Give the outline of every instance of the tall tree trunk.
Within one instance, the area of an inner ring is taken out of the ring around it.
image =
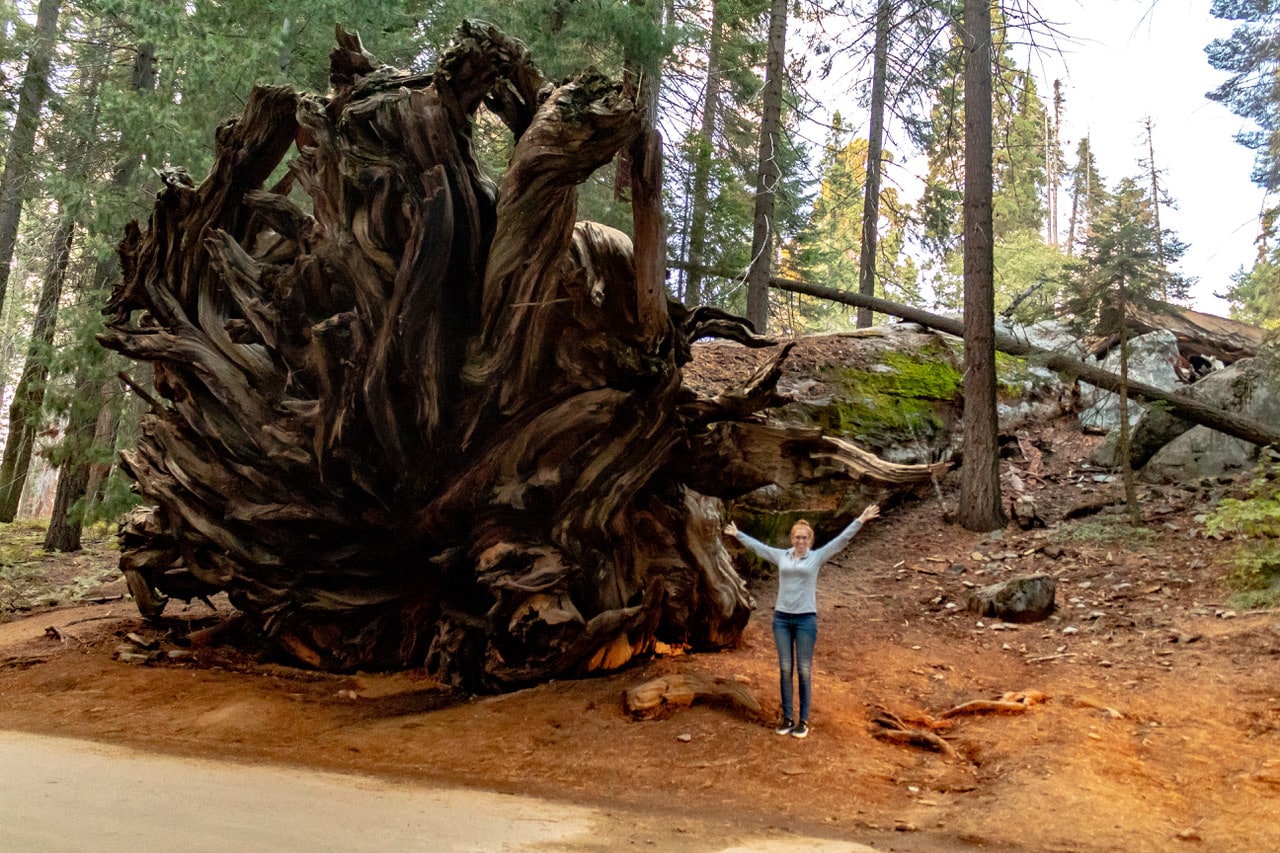
[[[9,410],[8,435],[0,464],[0,522],[9,523],[16,516],[28,475],[34,442],[40,426],[48,369],[49,348],[54,338],[59,301],[67,273],[76,225],[71,216],[63,214],[56,231],[37,306],[24,367]]]
[[[710,178],[715,149],[714,141],[719,113],[719,101],[722,70],[723,16],[722,7],[725,0],[713,0],[711,11],[712,16],[708,42],[707,73],[698,146],[695,158],[691,208],[689,220],[689,235],[687,281],[684,297],[685,304],[693,308],[702,302],[702,285],[708,214],[711,208]]]
[[[966,529],[983,532],[1001,528],[1006,521],[1002,507],[999,469],[995,350],[993,261],[992,66],[991,10],[989,0],[964,0],[965,96],[964,277],[964,462],[961,473],[961,494],[958,519]]]
[[[85,456],[68,460],[60,468],[51,518],[42,547],[48,551],[73,552],[81,549],[81,539],[85,488],[88,482],[90,465]],[[85,424],[76,424],[75,428],[85,428]]]
[[[1124,319],[1127,315],[1127,290],[1125,282],[1122,278],[1118,288],[1118,301],[1120,360],[1120,389],[1118,395],[1120,424],[1119,439],[1119,453],[1121,461],[1121,471],[1127,509],[1132,523],[1136,525],[1141,524],[1141,511],[1138,503],[1134,471],[1131,462],[1131,431],[1129,421],[1129,335],[1128,324]]]
[[[42,108],[49,90],[49,79],[61,0],[40,0],[33,43],[30,49],[12,132],[6,149],[3,172],[0,176],[0,307],[4,304],[24,204],[29,195],[32,181],[28,162],[33,152]],[[0,377],[0,391],[3,391],[3,377]]]
[[[1163,243],[1163,234],[1160,223],[1160,190],[1158,174],[1154,157],[1153,124],[1151,117],[1147,116],[1145,120],[1145,126],[1148,148],[1148,164],[1150,176],[1152,215],[1158,261],[1160,265],[1160,277],[1161,297],[1162,301],[1168,301],[1168,276],[1165,267],[1165,253]]]
[[[83,422],[88,416],[77,415],[73,407],[72,420],[78,429],[67,429],[57,455],[63,461],[58,466],[57,494],[64,496],[62,500],[55,499],[49,530],[59,530],[57,537],[47,536],[46,542],[56,538],[58,550],[70,550],[61,546],[73,541],[78,543],[81,518],[69,516],[70,509],[84,497],[92,475],[82,475],[75,455],[89,453],[89,446],[75,443],[75,438],[89,429]],[[151,92],[157,84],[155,43],[145,42],[136,47],[129,87],[135,92]],[[105,254],[98,258],[89,282],[89,300],[100,304],[121,271],[115,254]],[[113,192],[129,185],[140,163],[140,157],[130,152],[119,158],[112,172],[110,184]],[[79,364],[75,384],[77,388],[91,388],[91,377],[99,368],[99,364]],[[104,351],[93,351],[101,360],[110,356]],[[86,459],[87,471],[92,472],[95,466]],[[111,399],[104,392],[103,399]]]
[[[1047,154],[1046,162],[1049,174],[1049,187],[1048,244],[1055,247],[1059,246],[1059,200],[1060,166],[1059,153],[1061,116],[1064,99],[1061,90],[1061,79],[1055,79],[1054,86],[1052,127],[1046,136]]]
[[[892,0],[879,0],[877,7],[868,147],[865,169],[866,173],[859,275],[859,293],[865,296],[875,296],[876,267],[880,202],[884,116],[887,84],[887,64],[892,8]],[[859,328],[869,328],[873,321],[873,311],[859,307],[855,324]]]
[[[785,40],[788,6],[787,0],[773,0],[771,5],[757,172],[755,203],[753,222],[752,259],[747,278],[747,318],[758,333],[766,333],[768,321],[768,282],[771,275],[776,227],[775,215],[777,187],[781,179],[781,115],[785,54]]]
[[[99,390],[102,405],[96,419],[93,438],[93,448],[114,453],[117,444],[122,412],[122,402],[119,398],[119,387],[112,378],[103,382]],[[89,475],[85,489],[86,506],[91,506],[101,501],[103,487],[114,465],[112,461],[102,462],[95,458],[90,461]],[[131,401],[136,405],[140,402],[136,397],[128,397],[124,403]]]
[[[1080,207],[1081,192],[1079,186],[1073,186],[1071,201],[1071,208],[1068,223],[1068,231],[1066,245],[1066,252],[1069,257],[1074,256],[1075,238]]]
[[[48,373],[49,349],[54,337],[60,300],[66,281],[77,223],[72,213],[64,210],[61,214],[49,256],[29,341],[26,362],[10,408],[9,431],[0,466],[0,522],[10,522],[17,514],[28,475],[35,437],[39,431]],[[99,87],[103,63],[91,61],[81,69],[80,89],[84,96],[84,118],[75,137],[76,141],[62,154],[67,176],[72,184],[82,183],[88,170],[89,152],[95,141],[99,108]]]

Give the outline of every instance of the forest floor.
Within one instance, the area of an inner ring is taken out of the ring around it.
[[[821,575],[812,736],[796,740],[721,708],[696,705],[655,721],[631,722],[620,705],[622,691],[662,674],[687,673],[744,680],[772,713],[777,709],[776,660],[769,629],[772,579],[752,585],[758,605],[739,648],[720,653],[661,657],[600,678],[554,682],[503,696],[458,698],[421,673],[333,675],[297,669],[214,643],[192,644],[188,632],[226,620],[227,605],[171,604],[163,626],[143,623],[110,571],[115,559],[106,540],[21,571],[26,586],[1,586],[0,728],[95,739],[163,752],[300,766],[541,796],[605,808],[622,820],[648,815],[632,842],[672,849],[712,849],[694,840],[721,829],[726,841],[743,832],[852,839],[884,850],[1245,851],[1280,850],[1280,611],[1230,610],[1228,544],[1203,536],[1203,515],[1217,499],[1240,488],[1230,481],[1142,488],[1144,524],[1134,529],[1113,508],[1065,522],[1068,509],[1118,496],[1121,487],[1084,462],[1093,441],[1064,422],[1040,427],[1022,438],[1042,451],[1004,464],[1019,475],[1049,526],[983,536],[947,523],[936,496],[889,505]],[[1056,577],[1058,611],[1045,622],[1013,626],[965,612],[968,590],[1034,571]],[[874,737],[887,711],[912,727],[933,729],[954,752],[944,753]],[[1020,713],[940,716],[963,703],[1034,690],[1048,698]],[[950,477],[942,496],[954,510],[955,484]],[[12,524],[0,534],[7,541],[27,529]]]

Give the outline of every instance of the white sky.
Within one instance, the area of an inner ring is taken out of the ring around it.
[[[1233,26],[1208,14],[1209,0],[1031,0],[1046,19],[1060,24],[1059,55],[1041,54],[1030,66],[1040,79],[1040,91],[1045,100],[1051,99],[1053,78],[1062,78],[1065,101],[1061,146],[1071,165],[1079,138],[1089,134],[1103,179],[1112,187],[1121,177],[1141,175],[1139,161],[1147,158],[1144,117],[1152,116],[1156,166],[1178,209],[1161,211],[1161,223],[1191,245],[1181,264],[1182,272],[1199,279],[1193,291],[1197,310],[1226,315],[1228,304],[1212,295],[1228,288],[1232,272],[1251,265],[1263,192],[1249,180],[1254,154],[1234,141],[1234,134],[1247,125],[1223,106],[1203,97],[1228,76],[1209,67],[1203,48],[1213,39],[1230,35]],[[1060,197],[1062,227],[1070,204]]]

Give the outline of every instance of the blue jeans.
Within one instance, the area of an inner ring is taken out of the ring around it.
[[[772,627],[779,660],[782,714],[785,719],[807,721],[809,717],[811,694],[812,660],[817,637],[817,613],[795,614],[775,612]],[[793,678],[798,674],[799,691],[799,717],[793,713]]]

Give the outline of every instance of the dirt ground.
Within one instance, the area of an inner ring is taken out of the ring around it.
[[[804,741],[780,736],[725,709],[695,705],[657,721],[631,722],[620,707],[622,691],[658,675],[685,672],[745,680],[772,713],[777,710],[776,661],[768,626],[774,589],[767,578],[754,585],[758,606],[740,648],[719,654],[663,656],[601,678],[558,682],[496,697],[451,697],[422,672],[337,676],[295,669],[219,645],[189,642],[188,632],[223,620],[201,603],[170,606],[164,626],[147,626],[125,598],[76,608],[36,609],[0,626],[0,727],[117,742],[157,751],[296,765],[536,795],[665,819],[655,845],[675,849],[687,823],[856,840],[887,850],[1256,851],[1280,849],[1280,611],[1234,612],[1226,608],[1226,544],[1204,538],[1198,517],[1235,483],[1143,487],[1145,525],[1136,531],[1109,511],[1063,522],[1068,509],[1119,493],[1119,485],[1083,463],[1092,440],[1062,423],[1022,437],[1026,454],[1004,463],[1027,487],[1048,527],[986,537],[946,523],[935,495],[890,504],[822,574],[812,735]],[[1056,578],[1058,612],[1044,622],[1013,626],[965,612],[968,590],[1032,571]],[[876,739],[874,720],[887,712],[917,728],[934,724],[955,754]],[[1018,714],[963,715],[940,722],[942,712],[974,699],[997,699],[1009,691],[1040,691],[1048,698]],[[123,591],[117,582],[81,593],[106,599]],[[942,496],[954,508],[954,481]]]

